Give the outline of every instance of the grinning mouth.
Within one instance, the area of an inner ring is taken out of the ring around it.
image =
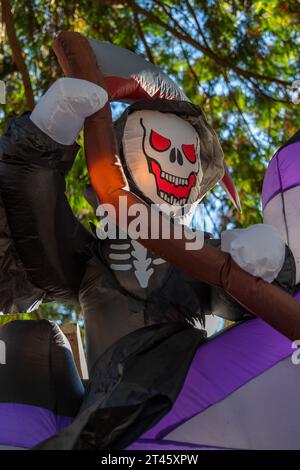
[[[168,173],[162,171],[160,165],[154,160],[150,158],[150,164],[151,172],[154,174],[156,182],[158,195],[165,201],[169,203],[169,204],[182,205],[186,204],[190,194],[190,192],[196,181],[196,175],[193,171],[188,178],[180,178]]]

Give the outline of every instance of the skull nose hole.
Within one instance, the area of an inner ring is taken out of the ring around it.
[[[179,165],[182,166],[183,164],[183,158],[181,153],[180,150],[177,150],[177,160]]]
[[[177,149],[177,155],[176,153],[176,149],[174,148],[173,148],[170,153],[169,158],[170,162],[173,163],[177,160],[178,163],[181,167],[183,164],[183,157],[179,149]]]
[[[173,163],[174,163],[176,159],[176,155],[175,148],[173,148],[170,153],[169,158],[170,162]]]

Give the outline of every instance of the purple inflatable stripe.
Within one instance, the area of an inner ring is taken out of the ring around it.
[[[141,436],[139,440],[127,448],[131,450],[140,448],[140,439],[155,440],[160,440],[178,426],[218,402],[249,381],[270,368],[279,361],[291,354],[291,341],[259,319],[258,318],[248,321],[224,333],[200,347],[195,356],[187,376],[182,390],[171,411],[153,427]]]
[[[0,403],[0,445],[20,447],[26,449],[31,448],[58,432],[70,424],[74,420],[71,417],[59,416],[46,409],[29,405],[9,403]]]
[[[262,194],[262,200],[263,208],[265,208],[266,204],[281,191],[285,191],[293,187],[300,185],[300,142],[296,142],[289,145],[278,152],[275,155],[270,162],[269,166],[264,179]]]
[[[225,450],[229,450],[231,449],[217,447],[207,446],[203,446],[195,444],[189,444],[189,443],[166,440],[140,439],[132,446],[127,450],[179,450],[177,451],[184,450]]]

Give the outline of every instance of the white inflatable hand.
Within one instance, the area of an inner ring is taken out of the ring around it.
[[[58,143],[69,145],[73,144],[83,126],[85,118],[93,114],[104,106],[108,99],[107,92],[101,87],[88,81],[72,78],[60,78],[53,84],[41,98],[31,114],[30,118],[36,126]]]
[[[222,232],[221,237],[221,250],[229,253],[235,262],[246,271],[253,275],[261,278],[268,282],[272,282],[278,275],[283,265],[285,258],[285,243],[278,231],[273,226],[265,224],[257,224],[245,229],[236,229]]]

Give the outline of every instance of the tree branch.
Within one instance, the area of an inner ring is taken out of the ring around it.
[[[5,25],[9,43],[10,47],[11,47],[13,59],[17,67],[20,74],[21,74],[24,87],[25,95],[27,103],[27,107],[31,110],[34,106],[34,97],[30,78],[28,70],[26,64],[22,55],[22,51],[16,35],[14,21],[9,0],[1,0],[2,11],[3,19]]]
[[[180,46],[184,57],[187,63],[188,68],[190,71],[198,88],[203,90],[203,86],[200,81],[196,72],[190,62],[188,54],[181,43],[180,42]],[[206,92],[204,91],[202,95],[202,101],[201,106],[203,106],[206,102],[209,97],[210,99],[210,95]]]
[[[187,6],[188,10],[192,16],[197,26],[199,33],[200,34],[207,49],[210,49],[209,45],[202,29],[198,20],[196,13],[194,9],[191,5],[189,1],[190,0],[186,0],[185,2]]]
[[[260,154],[259,153],[257,149],[261,146],[260,145],[253,133],[246,118],[245,117],[243,112],[238,103],[238,101],[235,95],[235,91],[231,88],[227,75],[224,71],[223,73],[224,79],[228,88],[229,92],[229,95],[232,99],[248,131],[250,136],[253,140],[256,146],[256,147],[255,151],[258,156]]]
[[[148,44],[145,36],[140,22],[137,14],[136,11],[132,10],[133,11],[134,19],[135,24],[141,40],[143,44],[148,58],[150,62],[154,63],[154,58],[152,54],[151,50]]]
[[[236,66],[225,58],[220,56],[191,37],[187,32],[183,32],[183,28],[180,26],[181,32],[162,20],[153,13],[148,11],[134,2],[133,0],[125,0],[126,3],[135,11],[149,18],[149,19],[169,32],[176,38],[189,44],[214,61],[218,65],[222,67],[231,69],[239,75],[249,80],[254,79],[271,82],[274,82],[286,86],[290,84],[289,82],[280,79],[249,71]],[[173,17],[173,22],[176,22]]]
[[[286,104],[290,104],[290,102],[288,99],[284,99],[276,98],[268,94],[259,87],[259,85],[250,78],[248,80],[257,92],[258,93],[266,99],[274,101],[280,103]],[[244,80],[244,82],[247,86],[249,84]],[[252,89],[248,86],[248,87],[250,90]]]

